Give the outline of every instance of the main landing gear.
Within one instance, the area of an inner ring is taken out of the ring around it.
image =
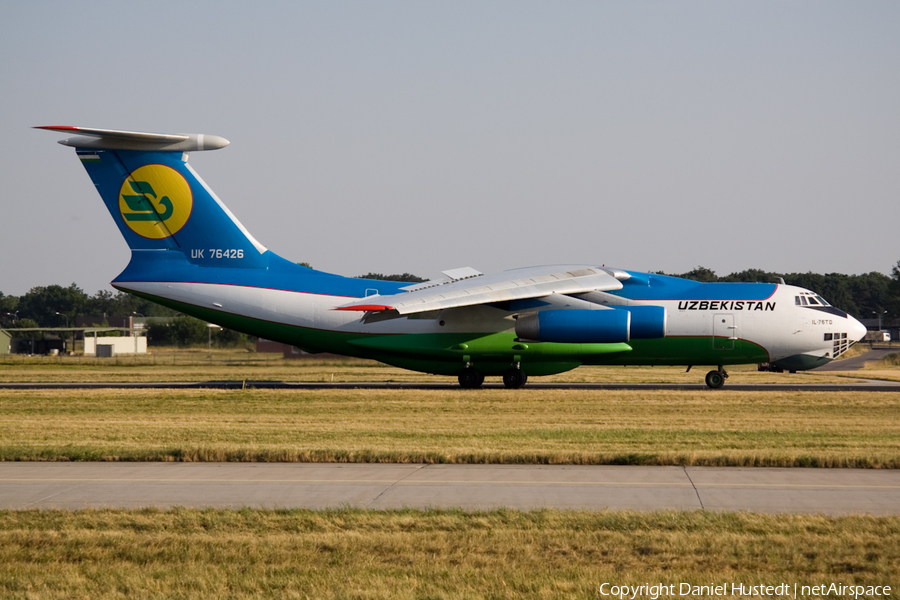
[[[461,387],[465,389],[476,389],[481,387],[484,381],[484,375],[479,372],[478,370],[471,366],[467,366],[461,370],[458,376],[458,380]]]
[[[705,381],[707,386],[712,389],[717,389],[722,388],[728,375],[721,364],[717,370],[710,371],[706,374]]]
[[[481,387],[484,382],[484,375],[470,364],[460,371],[458,375],[458,380],[461,387],[465,389],[476,389]],[[504,371],[502,378],[505,387],[511,389],[518,389],[523,387],[527,381],[527,376],[517,364]]]
[[[511,389],[518,389],[523,387],[527,381],[527,375],[517,366],[512,366],[503,373],[503,382],[505,387]]]

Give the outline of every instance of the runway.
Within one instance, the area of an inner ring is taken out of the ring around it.
[[[316,509],[350,507],[371,509],[428,508],[478,510],[505,508],[525,510],[545,508],[600,510],[605,509],[746,511],[764,513],[795,513],[900,515],[900,470],[605,466],[332,464],[287,463],[0,463],[0,509],[168,508],[177,506],[197,508],[301,508]]]
[[[47,389],[68,390],[91,389],[270,389],[293,390],[361,389],[458,390],[462,393],[471,390],[462,390],[456,381],[419,383],[415,382],[301,382],[232,380],[227,381],[171,382],[30,382],[0,383],[0,389]],[[690,384],[643,383],[559,383],[529,382],[525,389],[548,390],[628,390],[707,391],[714,393],[731,390],[769,392],[773,391],[876,392],[900,392],[900,382],[870,380],[856,381],[852,383],[840,384],[817,384],[800,382],[781,384],[726,384],[722,390],[710,390],[704,383]],[[505,389],[501,383],[485,383],[482,389]]]

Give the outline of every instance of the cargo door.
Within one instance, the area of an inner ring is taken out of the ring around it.
[[[736,329],[734,325],[734,314],[719,313],[714,315],[713,332],[714,337],[713,342],[715,350],[724,351],[733,350],[736,337]]]

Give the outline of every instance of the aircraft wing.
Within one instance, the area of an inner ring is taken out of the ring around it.
[[[511,270],[489,275],[471,275],[475,270],[457,270],[444,273],[464,272],[468,275],[463,278],[437,281],[433,285],[421,284],[412,287],[412,291],[383,296],[379,295],[370,296],[339,306],[335,310],[366,311],[380,311],[393,310],[402,315],[425,312],[435,310],[541,297],[553,294],[573,294],[600,291],[616,290],[623,287],[618,277],[627,278],[627,274],[599,267],[579,265],[535,267]]]

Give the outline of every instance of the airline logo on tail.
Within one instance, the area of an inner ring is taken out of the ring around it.
[[[122,184],[119,195],[119,209],[123,219],[130,229],[140,236],[151,239],[161,239],[175,235],[187,222],[193,209],[193,198],[190,186],[180,173],[168,166],[157,164],[150,164],[136,169]]]

